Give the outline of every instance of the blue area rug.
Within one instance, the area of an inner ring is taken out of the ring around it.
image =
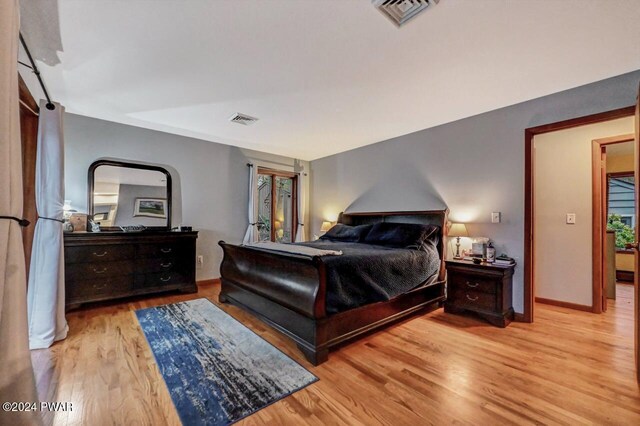
[[[237,421],[297,391],[318,380],[314,375],[206,299],[198,299],[190,301],[135,311],[136,315],[155,357],[181,420],[186,425],[226,425]]]

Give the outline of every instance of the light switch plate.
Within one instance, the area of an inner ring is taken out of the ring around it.
[[[500,223],[501,221],[501,213],[499,212],[492,212],[491,217],[491,222],[494,223]]]
[[[566,224],[575,224],[576,222],[576,214],[574,213],[567,213],[566,218]]]

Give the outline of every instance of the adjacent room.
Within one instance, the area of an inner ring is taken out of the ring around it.
[[[0,0],[0,425],[454,424],[640,424],[639,220],[640,120],[640,1],[573,0],[534,2],[503,0],[163,0]]]

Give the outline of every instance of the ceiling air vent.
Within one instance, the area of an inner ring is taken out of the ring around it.
[[[441,0],[372,0],[372,4],[377,8],[395,24],[400,27],[410,20],[426,10],[431,4],[436,4]]]
[[[258,118],[252,117],[245,114],[240,113],[236,113],[228,119],[230,120],[228,121],[235,123],[247,126],[253,124],[257,121],[258,121]]]

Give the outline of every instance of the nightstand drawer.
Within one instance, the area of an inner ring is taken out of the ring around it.
[[[449,295],[452,303],[461,308],[477,311],[493,312],[497,309],[496,294],[485,293],[473,290],[458,289],[454,289],[453,294]]]
[[[468,273],[464,273],[452,270],[450,280],[450,287],[461,290],[465,290],[495,294],[499,285],[501,285],[501,279],[489,277],[478,274]]]

